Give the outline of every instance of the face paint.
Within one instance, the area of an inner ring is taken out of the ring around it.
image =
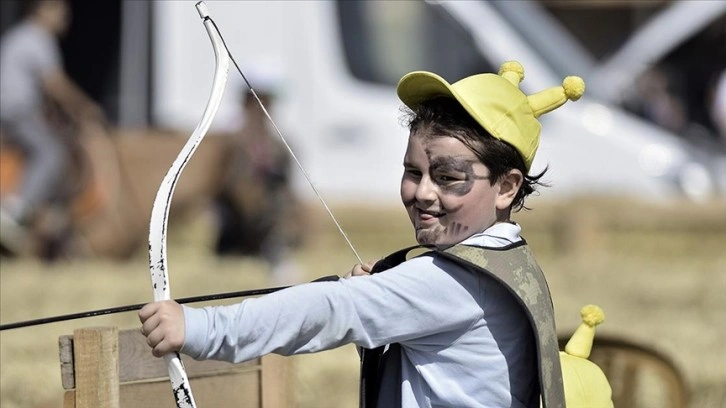
[[[444,247],[450,246],[462,241],[475,233],[481,232],[495,223],[497,218],[495,201],[500,187],[498,182],[493,184],[486,181],[488,170],[465,144],[453,137],[432,135],[429,130],[422,129],[411,135],[404,160],[404,172],[401,183],[401,198],[414,227],[417,241],[422,244],[428,244]]]
[[[485,180],[490,177],[477,175],[474,170],[474,164],[480,162],[470,159],[463,159],[455,157],[439,157],[433,158],[429,156],[430,166],[430,175],[432,179],[436,183],[445,191],[459,196],[463,196],[469,193],[477,180]]]

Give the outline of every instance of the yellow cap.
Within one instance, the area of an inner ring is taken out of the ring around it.
[[[440,96],[455,98],[481,126],[494,137],[511,144],[519,153],[529,171],[538,147],[541,128],[538,117],[557,108],[569,100],[578,100],[585,91],[584,81],[579,77],[572,76],[565,78],[562,85],[528,96],[519,89],[519,84],[524,78],[524,70],[521,64],[515,61],[508,61],[501,65],[499,74],[479,74],[468,77],[451,84],[435,73],[423,71],[416,71],[405,75],[399,82],[397,92],[402,102],[411,108],[425,101]]]
[[[613,408],[611,396],[612,392],[608,380],[600,368],[594,363],[588,360],[594,339],[595,327],[604,321],[604,312],[596,305],[586,305],[581,310],[582,322],[565,347],[565,352],[560,352],[560,359],[562,370],[566,404],[567,408]]]

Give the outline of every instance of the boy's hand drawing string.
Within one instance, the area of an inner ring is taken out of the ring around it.
[[[163,180],[156,196],[152,210],[149,238],[149,256],[150,270],[155,301],[167,300],[171,299],[169,285],[166,250],[166,241],[169,211],[175,186],[183,170],[208,130],[221,102],[228,75],[229,62],[232,61],[261,108],[273,126],[278,135],[309,183],[360,263],[362,260],[325,201],[315,187],[310,178],[244,74],[237,64],[223,39],[220,31],[212,19],[204,2],[199,1],[196,7],[211,40],[214,49],[216,65],[212,91],[202,117],[192,135],[175,160]],[[187,375],[178,353],[174,352],[164,356],[176,402],[177,408],[196,408]]]

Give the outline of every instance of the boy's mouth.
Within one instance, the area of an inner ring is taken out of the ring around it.
[[[418,214],[418,218],[424,221],[439,218],[445,215],[445,213],[437,211],[425,210],[424,210],[417,208],[416,210]]]

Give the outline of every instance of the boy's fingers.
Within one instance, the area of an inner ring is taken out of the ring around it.
[[[152,349],[152,354],[156,357],[161,357],[172,352],[176,352],[179,350],[173,346],[171,342],[167,339],[163,339],[162,341],[155,345]]]
[[[361,264],[361,269],[363,269],[363,271],[370,273],[372,270],[376,262],[374,261],[370,261],[366,263],[362,265]]]
[[[159,319],[158,315],[152,315],[143,322],[141,329],[141,333],[147,337],[149,337],[153,332],[159,325]]]
[[[165,334],[162,330],[158,329],[154,330],[147,335],[147,344],[152,347],[156,347],[157,346],[165,340]]]
[[[364,269],[363,265],[357,264],[351,269],[351,270],[345,277],[345,278],[349,278],[351,277],[368,275],[370,273]]]
[[[162,343],[164,342],[160,343],[155,346],[153,346],[152,353],[155,357],[163,357],[166,353],[167,355],[169,351],[164,343]]]
[[[149,303],[144,306],[139,310],[138,315],[141,322],[143,323],[151,316],[155,314],[158,309],[159,309],[160,305],[158,302],[152,302],[154,303]]]

